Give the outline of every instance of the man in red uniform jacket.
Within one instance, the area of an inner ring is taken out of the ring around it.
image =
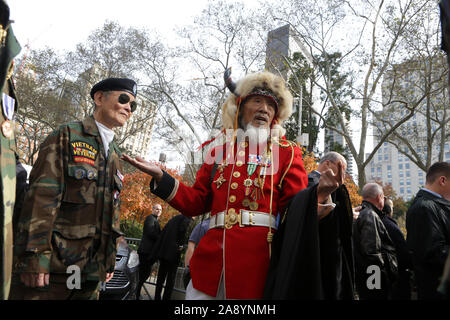
[[[308,181],[306,172],[304,168],[300,149],[297,145],[282,138],[285,131],[280,124],[292,114],[292,95],[288,90],[283,79],[266,71],[248,75],[239,82],[222,107],[223,137],[225,141],[210,149],[192,187],[184,185],[159,168],[139,158],[132,159],[124,154],[123,159],[154,177],[150,185],[152,193],[156,194],[185,215],[190,216],[211,212],[210,227],[195,251],[190,263],[191,275],[192,279],[186,290],[186,299],[258,299],[262,297],[269,263],[272,237],[277,228],[277,215],[284,213],[288,203],[294,195],[307,186]],[[317,192],[319,202],[327,201],[330,193],[343,182],[330,170],[323,175]],[[322,210],[319,217],[328,213]]]

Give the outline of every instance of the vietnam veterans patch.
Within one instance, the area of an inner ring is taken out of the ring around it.
[[[96,149],[91,145],[85,142],[79,141],[74,141],[76,142],[71,142],[71,148],[74,162],[77,163],[87,163],[91,165],[94,165],[98,152],[98,150]]]

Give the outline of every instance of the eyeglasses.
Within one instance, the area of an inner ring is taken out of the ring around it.
[[[126,104],[130,102],[130,98],[128,94],[123,93],[121,94],[120,94],[118,98],[118,102],[121,104]],[[137,105],[136,101],[133,101],[130,103],[131,111],[132,112],[136,111]]]

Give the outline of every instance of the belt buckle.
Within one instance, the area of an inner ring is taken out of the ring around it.
[[[231,229],[234,224],[239,223],[239,227],[243,227],[242,223],[241,222],[241,214],[239,213],[233,212],[225,215],[225,228],[227,229]]]

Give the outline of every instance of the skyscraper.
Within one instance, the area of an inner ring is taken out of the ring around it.
[[[384,108],[375,114],[376,121],[373,130],[375,145],[379,143],[384,132],[403,119],[409,117],[380,147],[366,168],[366,176],[368,181],[380,181],[386,184],[391,184],[397,195],[407,200],[414,196],[421,187],[425,185],[426,172],[417,165],[428,166],[439,160],[450,162],[450,143],[448,136],[450,129],[450,115],[448,111],[449,99],[446,82],[446,67],[445,60],[441,56],[437,56],[432,59],[424,61],[412,60],[396,65],[385,75],[382,86],[382,99]],[[415,109],[414,115],[409,114],[412,109]]]

